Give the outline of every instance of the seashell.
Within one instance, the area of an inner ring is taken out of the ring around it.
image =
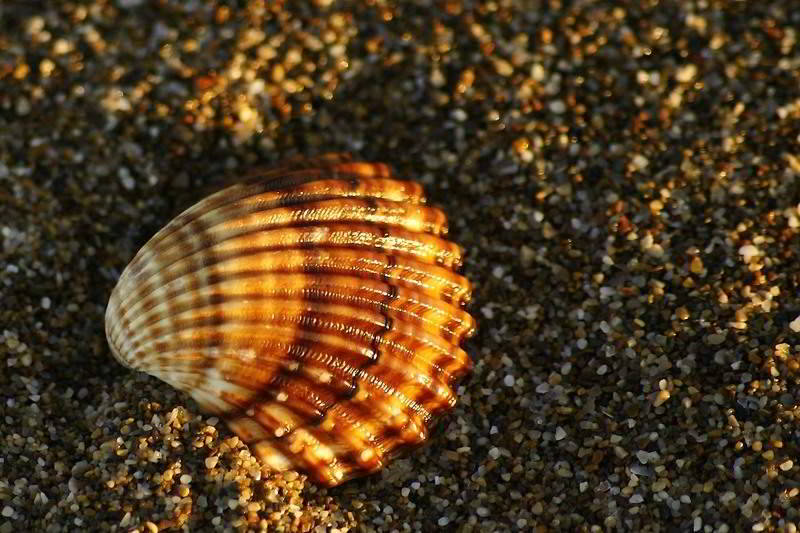
[[[443,238],[448,230],[443,212],[426,205],[420,184],[394,179],[387,165],[352,161],[349,156],[334,154],[306,160],[294,159],[274,169],[251,173],[243,181],[217,192],[184,211],[146,243],[120,276],[106,311],[106,332],[113,354],[122,364],[148,373],[191,395],[205,411],[222,417],[265,466],[278,471],[299,469],[328,487],[378,470],[391,459],[424,442],[436,420],[456,404],[454,387],[472,365],[460,343],[476,329],[474,320],[463,308],[472,294],[469,282],[457,273],[463,249]]]

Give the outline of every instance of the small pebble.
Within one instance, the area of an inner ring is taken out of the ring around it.
[[[660,390],[656,395],[656,397],[653,403],[654,407],[658,407],[666,402],[670,397],[669,391],[665,390]]]

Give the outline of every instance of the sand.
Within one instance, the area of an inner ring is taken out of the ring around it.
[[[11,0],[0,9],[0,533],[35,531],[796,531],[799,465],[800,273],[800,18],[789,2],[611,1],[256,2],[105,0],[30,2]],[[103,330],[104,309],[117,277],[138,248],[179,210],[227,177],[298,154],[314,155],[334,150],[391,164],[401,176],[419,181],[450,218],[450,237],[468,250],[464,272],[476,286],[471,312],[480,320],[479,333],[465,346],[475,361],[474,373],[459,389],[460,403],[423,448],[370,477],[330,490],[319,489],[299,474],[267,474],[221,420],[202,413],[190,398],[152,377],[123,368],[111,358]]]

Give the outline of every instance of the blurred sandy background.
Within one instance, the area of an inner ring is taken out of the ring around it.
[[[792,2],[676,1],[382,1],[250,2],[111,0],[44,2],[5,0],[0,4],[0,533],[28,531],[723,531],[797,531],[800,328],[800,185],[800,13]],[[103,311],[115,279],[138,248],[181,207],[220,178],[289,156],[347,150],[364,159],[389,162],[402,177],[419,180],[450,217],[451,237],[468,249],[465,273],[477,286],[472,311],[480,320],[480,333],[468,345],[476,370],[461,389],[461,402],[428,446],[375,476],[324,492],[297,475],[263,476],[249,452],[220,421],[203,416],[192,402],[156,379],[130,372],[111,360],[103,332]]]

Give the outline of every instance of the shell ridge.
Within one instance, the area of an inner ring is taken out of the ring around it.
[[[290,189],[264,190],[254,186],[244,190],[236,186],[230,188],[232,193],[224,198],[226,202],[206,206],[202,209],[191,208],[180,215],[173,226],[167,227],[171,231],[156,234],[153,238],[153,246],[160,251],[178,231],[187,225],[198,220],[223,216],[230,214],[241,215],[265,211],[279,207],[289,207],[306,203],[327,201],[344,198],[373,198],[391,202],[420,203],[419,198],[413,193],[403,193],[405,189],[409,189],[408,182],[398,180],[359,178],[355,176],[357,188],[353,190],[351,186],[346,186],[346,176],[339,179],[328,179],[324,176],[314,176],[300,183],[292,184]],[[304,190],[303,185],[320,185],[329,184],[331,191]],[[358,190],[371,186],[374,190]],[[334,185],[340,186],[341,190],[336,191]]]
[[[364,222],[344,224],[334,220],[324,222],[310,221],[290,227],[288,237],[296,236],[298,241],[307,239],[318,244],[324,243],[333,238],[341,237],[343,228],[351,228],[350,236],[355,232],[363,237],[372,234],[372,242],[366,245],[379,245],[385,249],[410,254],[421,260],[450,268],[460,266],[463,250],[451,242],[433,235],[423,234],[395,226],[390,232],[383,231],[381,235],[377,235],[377,224]],[[201,245],[186,246],[182,241],[167,248],[160,249],[158,256],[151,248],[151,242],[145,245],[122,274],[121,281],[134,277],[140,282],[146,280],[145,274],[154,274],[155,267],[164,268],[189,256],[204,252],[207,248],[217,248],[228,249],[240,241],[246,242],[281,235],[287,228],[263,229],[257,225],[228,235],[213,235],[214,239],[205,239],[200,241]],[[210,231],[212,227],[203,225],[198,221],[192,225],[199,232]],[[268,247],[278,248],[289,245],[279,238]],[[427,258],[421,252],[435,250],[437,254]],[[343,243],[359,242],[358,238],[342,239]],[[167,259],[154,260],[154,258],[167,254]],[[395,246],[384,246],[386,241],[393,242]],[[406,242],[407,246],[398,246],[397,242]],[[183,240],[192,243],[191,236]],[[182,235],[187,230],[179,230]]]
[[[254,203],[266,209],[310,201],[306,198],[315,196],[313,187],[322,185],[335,189],[334,185],[339,185],[340,191],[326,194],[319,192],[316,196],[345,197],[361,197],[372,196],[383,199],[420,204],[425,204],[421,188],[412,182],[390,178],[375,177],[349,172],[339,172],[334,169],[329,175],[318,171],[302,170],[283,173],[272,181],[244,184],[240,183],[223,189],[185,210],[152,238],[154,247],[160,247],[163,242],[173,236],[175,232],[199,218],[218,215],[220,210],[233,211],[244,208],[252,204],[248,200],[261,196],[265,197],[263,201]]]
[[[170,328],[151,328],[150,332],[138,337],[133,338],[122,348],[139,352],[158,344],[161,338],[193,330],[199,331],[213,327],[236,330],[250,324],[277,331],[286,330],[295,332],[296,336],[302,333],[331,335],[346,333],[345,338],[353,345],[379,353],[381,348],[388,349],[392,355],[415,365],[421,372],[427,369],[419,364],[434,364],[444,358],[455,360],[464,359],[464,351],[457,347],[448,351],[443,345],[435,343],[421,335],[414,335],[413,330],[407,333],[393,332],[392,338],[387,339],[385,334],[392,330],[394,320],[383,314],[384,324],[371,324],[379,327],[378,332],[370,333],[366,327],[350,321],[350,317],[346,317],[338,323],[334,321],[341,317],[333,316],[332,321],[323,323],[310,313],[303,313],[299,319],[279,321],[255,314],[249,317],[228,317],[224,323],[219,320],[212,310],[205,320],[190,317],[186,320],[176,319]],[[413,353],[418,352],[418,358],[422,357],[424,347],[433,352],[427,357],[412,361]],[[449,382],[449,372],[443,369],[436,374],[446,374]],[[304,320],[305,315],[310,318]]]
[[[343,394],[326,387],[318,388],[316,383],[310,381],[297,372],[303,366],[301,362],[294,373],[282,375],[281,391],[284,395],[283,403],[285,408],[289,409],[299,417],[293,426],[282,425],[276,428],[272,428],[275,439],[280,439],[290,442],[288,451],[299,453],[303,447],[292,449],[295,444],[292,440],[295,434],[300,432],[304,435],[313,431],[309,429],[322,423],[330,409],[338,403]],[[313,452],[307,458],[306,470],[314,465],[315,461],[320,454],[317,448],[321,444],[318,438]],[[258,405],[261,399],[257,395],[246,410],[255,409],[263,412],[264,405]],[[256,418],[256,421],[263,425],[271,423],[260,418]],[[335,456],[329,452],[325,454],[329,459]],[[313,407],[313,411],[308,410],[309,402]],[[303,398],[303,402],[294,402],[299,398]],[[374,436],[369,436],[369,440],[375,440]],[[305,422],[300,422],[301,418]]]
[[[319,163],[323,169],[351,161],[352,157],[348,154],[326,154],[326,155],[300,162],[298,158],[289,159],[271,168],[255,172],[250,176],[246,176],[243,181],[221,189],[186,209],[168,224],[150,240],[154,240],[159,236],[163,238],[169,234],[169,230],[174,230],[180,227],[177,223],[191,222],[191,216],[187,217],[195,212],[201,212],[217,206],[220,200],[224,203],[229,197],[236,197],[234,193],[239,190],[242,194],[247,194],[253,187],[257,190],[266,186],[288,173],[312,168]],[[273,191],[278,188],[273,186]]]
[[[342,353],[338,350],[345,350],[355,354],[364,352],[355,347],[340,343],[330,343],[335,337],[331,335],[321,335],[314,339],[314,346],[318,345],[322,351],[333,353]],[[279,336],[270,338],[280,339],[280,343],[273,348],[276,352],[288,349],[280,347],[297,346],[296,334],[289,328],[269,328],[276,330]],[[372,364],[362,364],[352,370],[353,375],[359,379],[366,378],[372,380],[373,386],[386,388],[386,382],[380,380],[377,376],[369,375],[364,370]],[[404,359],[393,356],[387,360],[387,371],[398,372],[403,368]],[[430,390],[439,390],[430,397],[438,396],[443,393],[442,402],[447,402],[452,396],[452,391],[445,391],[446,384],[440,384]],[[202,343],[194,343],[185,341],[180,344],[182,349],[190,349],[195,352],[203,352]],[[232,347],[233,338],[228,335],[228,344],[221,346],[213,346],[205,348],[215,352],[220,351],[224,353]],[[308,357],[308,353],[315,353],[316,348],[309,348],[304,352],[303,360]],[[417,383],[427,389],[435,385],[431,379],[427,384]],[[236,344],[236,346],[248,346],[248,340],[244,339],[243,344]],[[418,369],[417,375],[424,375],[424,369]],[[162,351],[169,353],[171,349],[165,346]],[[239,363],[245,365],[251,363],[246,361]],[[421,406],[421,402],[414,402]],[[188,366],[188,371],[193,370]],[[372,361],[366,361],[366,363],[372,363]],[[225,381],[231,381],[227,377]],[[153,373],[160,377],[160,374]],[[258,354],[255,359],[259,359]]]
[[[337,275],[319,274],[315,276],[313,285],[307,285],[308,274],[297,274],[272,273],[268,275],[234,280],[219,279],[188,295],[179,291],[175,293],[163,287],[151,300],[151,306],[140,310],[140,317],[158,310],[159,306],[168,308],[173,312],[179,312],[184,308],[180,304],[183,298],[198,306],[207,301],[222,303],[226,297],[265,299],[281,298],[286,299],[304,298],[342,303],[351,306],[364,306],[380,309],[383,304],[381,300],[388,290],[396,290],[398,294],[389,302],[399,301],[389,309],[395,317],[412,323],[423,324],[433,332],[440,333],[447,340],[473,328],[474,320],[460,308],[446,302],[427,296],[412,288],[399,289],[390,283],[366,280],[352,275]],[[122,314],[131,321],[131,327],[137,323],[137,315],[130,317],[128,312]]]
[[[135,322],[131,327],[137,331],[127,337],[132,341],[137,341],[144,337],[155,339],[181,329],[214,325],[220,325],[220,317],[224,315],[226,322],[240,324],[287,323],[300,328],[313,324],[316,329],[330,330],[354,338],[365,338],[372,335],[367,333],[368,326],[383,325],[378,322],[377,316],[392,322],[387,331],[391,330],[402,339],[418,343],[443,355],[450,353],[454,346],[413,326],[400,329],[395,321],[384,315],[363,313],[356,308],[332,304],[321,306],[315,313],[307,312],[293,320],[294,313],[302,309],[303,300],[289,301],[283,299],[271,298],[260,300],[261,309],[256,313],[248,306],[261,295],[255,294],[240,300],[241,307],[233,310],[220,310],[215,305],[193,304],[185,308],[173,308],[174,316],[171,320],[157,313],[143,322]],[[385,335],[379,339],[381,343],[398,343],[386,339]],[[172,325],[175,329],[167,329],[164,325]]]
[[[174,301],[160,304],[170,313],[159,313],[157,308],[150,315],[144,314],[130,325],[141,332],[127,336],[127,344],[121,345],[123,349],[135,347],[141,338],[149,339],[149,345],[157,342],[162,336],[173,335],[184,330],[196,329],[205,326],[222,326],[234,319],[239,322],[262,323],[267,318],[262,315],[255,315],[248,321],[236,316],[223,320],[226,314],[224,306],[225,300],[233,297],[222,292],[203,299],[195,295],[182,305]],[[397,299],[397,288],[390,285],[386,288],[390,297],[380,301],[357,297],[352,295],[342,303],[337,297],[342,296],[334,291],[317,288],[307,289],[303,292],[292,294],[278,291],[274,294],[266,294],[256,291],[237,294],[235,300],[243,305],[243,309],[254,302],[259,301],[262,307],[268,302],[273,304],[273,316],[280,316],[280,303],[295,298],[300,302],[308,300],[325,300],[327,295],[329,301],[347,304],[339,307],[351,307],[354,311],[366,304],[374,308],[386,319],[390,311],[395,312],[390,307],[391,302]],[[412,340],[419,341],[430,347],[430,342],[425,342],[425,335],[415,334],[413,326],[408,327]],[[165,325],[149,323],[147,318],[162,316],[161,320],[166,321]],[[450,352],[449,357],[464,352],[458,349]],[[373,343],[384,339],[382,335],[373,339]],[[421,319],[417,318],[409,323],[418,323]],[[348,325],[346,316],[341,324]],[[201,312],[205,313],[199,317],[193,316]],[[440,353],[440,359],[449,356]],[[394,315],[404,319],[407,315]],[[299,290],[303,291],[301,282]],[[180,316],[185,313],[185,317]]]
[[[231,220],[219,219],[206,227],[209,232],[227,230],[234,235],[224,235],[224,239],[238,234],[235,229],[250,228],[254,231],[263,231],[275,227],[290,227],[303,223],[308,224],[322,222],[357,222],[369,224],[383,224],[405,228],[411,231],[418,231],[439,236],[443,234],[443,213],[437,208],[426,206],[412,205],[386,200],[372,199],[371,206],[365,200],[370,197],[336,197],[323,200],[306,202],[291,207],[274,207],[244,214]]]
[[[389,303],[396,297],[397,293],[395,286],[391,286],[380,308],[380,313],[384,319],[384,323],[373,335],[370,345],[370,349],[375,356],[366,359],[353,374],[352,387],[337,400],[331,403],[325,411],[320,422],[330,413],[351,428],[351,433],[321,433],[317,438],[326,438],[335,443],[342,444],[342,436],[346,437],[350,435],[350,439],[345,439],[351,450],[363,448],[363,442],[369,442],[374,451],[377,439],[373,431],[367,430],[366,426],[360,425],[347,418],[349,412],[345,410],[337,410],[336,407],[340,405],[342,400],[350,400],[358,394],[360,379],[366,372],[369,367],[379,364],[381,353],[380,345],[383,335],[392,328],[392,319],[387,315]],[[355,439],[356,435],[360,435],[361,439]],[[385,273],[380,276],[385,279]]]
[[[355,261],[359,267],[356,271],[359,276],[364,277],[370,273],[359,265],[364,262],[372,262],[376,268],[372,270],[373,279],[379,275],[377,269],[385,273],[381,259],[389,260],[385,254],[344,255],[339,251],[329,257],[327,261],[317,258],[307,261],[303,259],[306,255],[300,256],[300,260],[270,267],[222,273],[216,276],[219,281],[230,281],[268,275],[275,273],[296,273],[300,271],[338,275],[353,272],[353,268],[346,268]],[[174,297],[183,286],[180,281],[182,272],[177,272],[172,275],[164,276],[160,287],[154,284],[148,289],[137,291],[139,301],[133,305],[117,304],[116,308],[121,309],[121,316],[125,317],[136,310],[151,308],[153,291],[162,290],[169,292],[166,297]],[[422,265],[409,258],[402,261],[395,261],[395,266],[399,272],[392,274],[391,282],[414,288],[427,293],[424,287],[431,286],[433,282],[417,281],[413,278],[422,272],[426,276],[431,276]],[[468,298],[463,296],[470,288],[465,279],[457,274],[452,274],[450,279],[441,279],[447,273],[435,274],[445,287],[439,289],[439,297],[445,301],[454,300],[462,307]],[[222,270],[227,268],[226,262],[242,262],[243,257],[231,257],[208,267],[198,266],[198,270],[184,272],[183,275],[206,275],[203,271],[207,269]],[[264,258],[258,264],[271,263],[270,258],[287,257],[276,250],[264,256],[252,257],[251,259]],[[335,270],[343,261],[345,273]]]
[[[221,300],[213,301],[199,310],[205,309],[205,315],[200,323],[192,314],[199,313],[198,307],[203,305],[199,299],[194,298],[184,306],[173,304],[169,317],[164,319],[166,323],[163,327],[158,324],[134,324],[140,327],[141,334],[130,335],[122,348],[129,348],[136,345],[140,339],[144,338],[154,342],[165,335],[173,335],[184,330],[206,326],[224,326],[230,322],[263,324],[266,317],[256,315],[247,320],[235,316],[223,321],[225,310],[220,306]],[[284,302],[290,295],[277,295],[270,297],[255,292],[239,296],[245,305],[249,302],[259,301],[261,306],[266,302],[276,303]],[[429,347],[439,348],[440,353],[444,351],[439,343],[434,343],[423,333],[416,333],[413,324],[419,321],[409,321],[406,335],[412,340],[420,342]],[[355,311],[364,300],[350,299],[344,307],[351,307]],[[387,307],[381,311],[382,316],[389,318],[390,309]],[[378,302],[377,306],[389,306],[391,302]],[[369,305],[374,308],[377,303],[373,300]],[[391,313],[401,319],[405,316]],[[372,340],[382,341],[384,336]],[[180,317],[181,313],[186,313],[186,317]],[[302,297],[297,301],[304,301]],[[342,324],[349,324],[345,320]],[[459,348],[456,353],[462,352]]]
[[[120,283],[129,283],[135,281],[139,283],[145,283],[161,269],[165,269],[171,267],[175,264],[199,255],[203,266],[209,264],[211,259],[217,256],[217,252],[226,250],[239,240],[247,240],[249,235],[267,234],[275,235],[287,228],[279,228],[263,231],[258,228],[251,228],[251,230],[229,238],[212,241],[206,239],[208,247],[174,247],[177,251],[167,256],[167,260],[149,261],[155,264],[149,270],[145,267],[135,269],[133,264],[127,267],[120,278]],[[320,245],[326,243],[325,239],[336,235],[337,228],[342,228],[343,224],[321,224],[312,222],[306,225],[295,226],[294,230],[301,233],[302,240],[307,239]],[[412,258],[427,263],[431,261],[419,252],[420,246],[410,242],[408,250],[396,250],[397,253],[408,253]],[[460,250],[456,246],[456,254],[452,259],[451,265],[440,256],[432,261],[442,266],[449,266],[452,273],[452,267],[460,264],[461,256]],[[427,243],[431,246],[454,246],[449,241],[441,240],[437,237],[428,236],[437,240]],[[153,254],[146,245],[136,257],[144,257],[152,259]],[[272,247],[276,249],[289,249],[293,246],[278,242]],[[358,224],[359,228],[375,229],[375,224]],[[380,246],[386,250],[395,251],[395,248],[387,248],[379,241],[373,244]],[[307,234],[302,233],[305,228],[309,228]],[[409,238],[413,233],[407,232]],[[200,231],[206,229],[201,226]],[[204,257],[207,253],[211,257]],[[128,299],[132,296],[127,293]],[[120,303],[125,303],[126,298]],[[237,249],[233,248],[232,253]]]

